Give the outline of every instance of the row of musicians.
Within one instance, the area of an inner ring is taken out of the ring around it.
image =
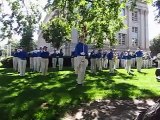
[[[48,70],[49,59],[47,59],[51,56],[54,56],[54,52],[53,54],[51,54],[47,51],[47,47],[45,46],[44,45],[43,50],[40,50],[32,51],[28,53],[22,48],[21,50],[14,50],[16,51],[12,53],[13,59],[13,68],[14,70],[19,72],[21,77],[25,75],[26,66],[27,62],[27,57],[31,58],[30,59],[30,68],[35,71],[40,72],[42,72],[43,75],[46,75]],[[63,64],[63,55],[62,48],[58,54],[59,69],[62,70]],[[55,62],[53,58],[52,61],[53,63],[53,60],[56,66],[57,59],[56,57]]]

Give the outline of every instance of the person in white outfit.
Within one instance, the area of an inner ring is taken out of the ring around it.
[[[128,50],[126,56],[126,67],[127,73],[131,74],[129,73],[131,73],[131,69],[132,57],[130,50]]]
[[[26,67],[28,54],[27,53],[24,49],[24,48],[21,49],[23,50],[18,53],[18,59],[19,57],[18,61],[18,65],[20,72],[20,76],[25,76]]]
[[[18,52],[16,48],[14,52],[12,52],[13,60],[13,69],[16,71],[18,71]]]
[[[140,72],[141,72],[141,70],[143,62],[142,57],[143,57],[143,53],[141,49],[139,48],[137,48],[136,55],[137,71]]]
[[[76,70],[78,74],[77,78],[76,82],[77,80],[77,85],[80,86],[78,85],[83,85],[85,77],[85,74],[86,68],[88,65],[88,60],[86,58],[88,55],[88,47],[85,43],[84,45],[84,40],[82,36],[81,35],[80,40],[77,44],[75,48],[75,53],[77,56],[77,61],[76,59],[77,64],[76,66]]]
[[[107,52],[106,50],[103,54],[103,60],[102,64],[103,62],[103,67],[106,68],[108,68],[108,61],[107,56]]]
[[[63,50],[61,48],[60,51],[58,54],[58,58],[59,70],[62,70],[63,68]]]
[[[57,58],[58,56],[56,50],[53,50],[55,51],[51,54],[52,60],[52,68],[56,68],[57,64]]]
[[[47,47],[45,46],[44,45],[43,50],[40,55],[41,59],[41,69],[42,75],[47,75],[48,68],[49,60],[49,52],[47,51]]]

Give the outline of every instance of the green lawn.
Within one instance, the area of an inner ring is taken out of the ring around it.
[[[16,119],[21,120],[49,120],[58,119],[62,117],[67,111],[77,106],[83,102],[88,102],[97,99],[132,99],[139,98],[137,99],[144,98],[157,98],[160,94],[160,83],[156,81],[154,74],[155,69],[143,69],[141,74],[135,71],[134,76],[128,75],[124,69],[119,69],[116,74],[111,76],[108,72],[108,70],[105,70],[96,75],[91,74],[87,70],[85,86],[79,87],[75,87],[76,83],[76,77],[71,69],[67,68],[63,71],[56,72],[50,69],[49,75],[45,76],[42,76],[38,73],[28,72],[25,77],[21,77],[10,69],[0,68],[0,120],[12,120]],[[41,106],[44,102],[48,104],[46,108],[42,108]]]

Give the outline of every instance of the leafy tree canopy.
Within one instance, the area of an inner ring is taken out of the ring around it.
[[[107,0],[109,1],[103,0],[53,0],[55,1],[48,0],[47,9],[48,7],[51,11],[58,10],[59,10],[59,15],[65,19],[71,26],[73,26],[78,29],[79,33],[85,37],[86,38],[86,42],[91,43],[95,43],[97,47],[102,47],[104,42],[104,40],[108,39],[109,40],[111,45],[115,44],[116,40],[115,35],[120,29],[124,28],[124,24],[123,21],[125,17],[126,16],[121,16],[121,13],[122,9],[126,7],[126,3],[129,2],[132,4],[127,8],[129,9],[133,8],[136,4],[137,0]]]
[[[69,25],[65,20],[65,19],[57,17],[56,17],[50,21],[46,24],[43,24],[42,27],[43,38],[47,41],[46,42],[52,43],[53,47],[58,48],[56,49],[60,48],[63,43],[69,40],[70,36],[70,30],[71,32],[70,28],[71,29]]]
[[[151,41],[151,44],[150,49],[153,55],[158,55],[156,54],[160,53],[160,35],[158,36]]]

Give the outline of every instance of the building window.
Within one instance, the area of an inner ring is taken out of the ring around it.
[[[120,33],[118,35],[119,45],[125,45],[126,34]]]
[[[132,21],[138,21],[138,12],[137,11],[133,11],[132,14]]]
[[[134,46],[138,46],[138,39],[136,38],[132,38],[132,44],[133,48]]]
[[[132,32],[137,33],[138,33],[138,27],[132,27]]]

